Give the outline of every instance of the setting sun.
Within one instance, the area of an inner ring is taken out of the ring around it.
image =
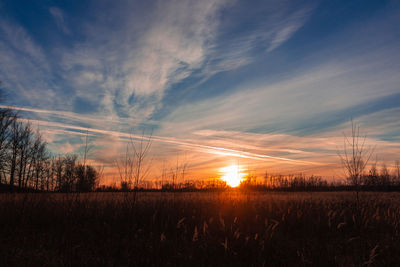
[[[241,168],[237,165],[232,165],[220,169],[220,172],[224,175],[220,178],[224,181],[231,187],[236,187],[240,185],[240,184],[244,179],[245,174]]]

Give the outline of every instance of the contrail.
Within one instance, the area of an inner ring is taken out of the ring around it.
[[[6,108],[15,110],[19,111],[23,111],[35,113],[47,114],[54,115],[77,121],[82,121],[86,122],[88,121],[100,123],[104,123],[104,117],[94,116],[83,115],[76,113],[67,111],[51,110],[32,108],[22,107],[12,106],[0,105],[0,108]],[[130,119],[122,120],[114,118],[112,118],[113,122],[121,123],[125,123],[134,122],[138,124],[139,120]]]
[[[323,165],[320,163],[293,159],[268,155],[254,153],[221,147],[198,144],[185,141],[180,141],[170,138],[159,136],[145,136],[110,130],[106,130],[84,127],[61,123],[39,120],[31,120],[23,119],[23,121],[29,121],[43,126],[61,128],[66,132],[74,133],[76,132],[68,130],[68,129],[107,135],[116,137],[122,140],[130,139],[130,138],[139,140],[143,138],[149,138],[153,141],[178,145],[198,149],[206,153],[244,158],[265,161],[270,161],[272,160],[289,162],[293,164],[300,164]],[[79,120],[82,120],[83,117],[76,113],[70,112],[47,110],[8,106],[0,105],[0,108],[7,108],[38,113],[43,113],[54,114]],[[100,119],[85,116],[86,119],[94,120],[98,121]]]
[[[287,158],[254,153],[232,149],[220,147],[198,144],[193,143],[185,141],[180,141],[170,138],[159,136],[144,136],[135,134],[131,134],[117,131],[107,130],[77,126],[54,122],[50,122],[38,120],[24,120],[44,126],[51,127],[64,128],[64,131],[74,133],[74,131],[68,131],[68,129],[82,131],[87,131],[90,133],[94,133],[112,136],[119,138],[125,141],[130,138],[139,140],[143,138],[149,138],[153,141],[172,144],[179,145],[187,147],[199,149],[203,152],[209,153],[211,154],[226,155],[243,158],[265,161],[277,160],[278,161],[284,161],[296,164],[304,164],[321,165],[321,163],[291,159]]]

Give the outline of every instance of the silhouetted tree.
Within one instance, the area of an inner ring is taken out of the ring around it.
[[[369,187],[373,187],[371,188],[378,186],[379,182],[379,174],[377,168],[377,162],[373,163],[370,169],[368,174],[365,178],[364,180],[364,184]]]
[[[23,187],[26,173],[26,169],[28,164],[28,160],[31,155],[32,157],[31,152],[32,132],[31,128],[30,123],[26,123],[21,129],[21,132],[19,146],[19,156],[18,154],[19,160],[18,181],[18,187],[21,188]]]
[[[120,179],[120,185],[122,190],[125,191],[129,191],[132,183],[134,170],[134,154],[133,156],[131,149],[130,151],[130,146],[129,142],[126,146],[125,153],[124,157],[122,157],[116,161],[116,164],[118,171]]]
[[[43,190],[44,188],[44,182],[43,180],[45,168],[45,163],[48,158],[49,158],[46,147],[46,142],[43,141],[39,131],[37,131],[34,142],[33,141],[32,156],[34,158],[33,162],[34,180],[34,187],[37,191],[39,188]]]
[[[400,186],[400,161],[398,160],[396,160],[395,163],[395,171],[394,175],[396,178],[396,182],[394,183],[398,186]]]
[[[65,192],[71,192],[75,190],[76,178],[76,173],[75,169],[76,165],[77,157],[76,155],[66,155],[64,159],[64,165],[61,184],[60,182],[59,185],[59,190]]]
[[[99,175],[97,171],[91,166],[87,166],[79,164],[76,168],[76,175],[77,183],[76,187],[78,192],[87,192],[94,191],[96,187],[98,184]]]
[[[136,137],[131,136],[129,142],[126,146],[125,155],[115,162],[119,173],[120,179],[120,186],[126,188],[130,189],[132,184],[135,191],[138,187],[140,182],[147,176],[150,166],[147,161],[147,157],[152,143],[152,134],[146,136],[145,131],[143,131],[141,135]],[[134,194],[134,198],[136,198],[136,194]]]
[[[389,172],[387,168],[386,164],[383,164],[380,171],[380,186],[384,188],[386,188],[390,185],[391,179]]]
[[[131,135],[130,141],[131,147],[133,151],[134,159],[134,188],[138,187],[140,181],[144,179],[148,173],[151,164],[146,164],[147,157],[152,143],[152,133],[146,137],[144,129],[142,135],[134,139]]]
[[[351,185],[355,187],[357,200],[358,200],[358,195],[360,188],[361,182],[364,172],[365,168],[369,161],[373,151],[372,149],[365,146],[366,136],[361,136],[360,131],[360,127],[351,120],[351,134],[349,137],[344,134],[343,151],[339,155],[341,162],[347,174],[348,180]]]
[[[14,120],[11,125],[11,129],[9,140],[9,146],[10,150],[9,159],[10,164],[9,179],[9,185],[13,188],[15,181],[15,177],[17,165],[17,161],[19,150],[21,140],[22,132],[22,127],[23,129],[22,123],[16,120]]]
[[[0,109],[0,183],[4,182],[5,184],[6,182],[7,170],[7,166],[9,162],[8,160],[9,158],[9,154],[8,154],[10,146],[11,129],[11,125],[16,121],[17,117],[15,113],[12,110],[8,109]]]

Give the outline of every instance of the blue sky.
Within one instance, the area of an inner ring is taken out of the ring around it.
[[[0,1],[0,76],[3,91],[7,97],[3,104],[19,109],[21,116],[39,126],[54,153],[81,153],[87,128],[92,146],[91,159],[94,164],[108,166],[111,178],[113,165],[123,149],[130,134],[140,133],[142,129],[153,130],[152,160],[154,165],[180,157],[190,162],[193,177],[213,176],[217,169],[239,160],[256,171],[308,172],[333,176],[341,176],[337,153],[343,142],[343,132],[348,131],[350,118],[354,119],[368,136],[369,145],[376,146],[376,156],[390,166],[400,153],[400,5],[394,1],[236,1],[215,0],[193,1]]]

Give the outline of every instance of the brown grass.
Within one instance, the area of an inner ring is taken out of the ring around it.
[[[371,266],[394,266],[400,264],[400,193],[362,193],[358,206],[353,193],[242,193],[235,191],[221,193],[139,193],[137,202],[132,201],[131,193],[48,194],[5,194],[0,196],[0,265],[9,266],[25,265],[50,266],[108,265],[113,266],[169,266],[183,265],[204,266]]]

